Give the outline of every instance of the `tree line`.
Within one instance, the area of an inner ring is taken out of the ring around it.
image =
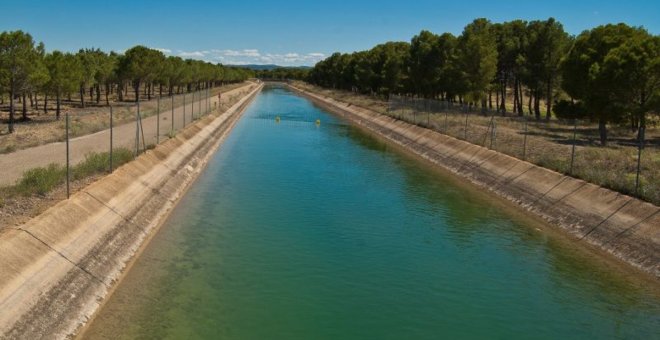
[[[366,51],[350,53],[336,53],[316,64],[309,74],[308,81],[320,86],[388,97],[393,94],[439,99],[506,112],[506,98],[513,97],[513,113],[533,115],[537,119],[550,119],[553,113],[562,118],[588,119],[598,123],[601,143],[607,144],[607,124],[629,124],[634,131],[646,126],[648,115],[660,113],[660,37],[652,34],[642,28],[619,24],[602,25],[573,36],[564,31],[562,24],[554,19],[530,21],[518,20],[495,24],[486,19],[479,18],[468,24],[458,37],[446,32],[440,35],[424,30],[407,42],[386,42]]]
[[[255,75],[251,70],[225,66],[202,61],[164,55],[161,51],[138,45],[131,48],[122,53],[111,52],[107,53],[99,49],[91,48],[80,49],[77,53],[72,53],[57,51],[47,52],[43,43],[35,43],[31,35],[19,30],[0,33],[0,92],[9,96],[9,115],[8,124],[10,133],[14,132],[16,98],[22,101],[22,120],[27,120],[27,99],[39,110],[39,94],[43,99],[43,110],[47,113],[49,100],[54,100],[56,104],[56,118],[60,119],[62,99],[67,97],[70,102],[72,93],[78,93],[80,106],[85,107],[90,102],[110,104],[110,95],[115,94],[119,101],[124,101],[130,89],[134,96],[134,100],[139,101],[141,96],[150,99],[156,94],[170,96],[184,91],[188,92],[234,82],[241,82]]]
[[[255,71],[255,76],[260,79],[267,80],[290,80],[288,79],[305,80],[308,76],[311,68],[303,67],[279,67],[269,70],[259,70]]]

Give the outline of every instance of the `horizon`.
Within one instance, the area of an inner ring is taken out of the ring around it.
[[[122,52],[135,45],[142,45],[159,50],[168,55],[238,66],[244,65],[311,66],[335,52],[348,53],[371,48],[375,45],[389,41],[407,41],[422,30],[458,35],[469,22],[482,16],[496,23],[520,19],[530,21],[553,17],[564,25],[565,30],[573,36],[602,24],[623,22],[632,26],[641,26],[653,34],[659,34],[660,25],[654,16],[660,12],[660,4],[639,0],[623,4],[613,0],[575,3],[563,0],[550,3],[531,3],[512,1],[497,4],[479,0],[473,3],[439,3],[425,0],[412,4],[401,5],[394,1],[361,1],[347,5],[342,1],[331,4],[309,4],[297,0],[274,4],[263,1],[254,1],[221,5],[210,1],[197,1],[194,5],[146,1],[135,5],[123,0],[107,4],[88,3],[76,0],[61,5],[40,0],[0,4],[0,10],[5,13],[0,29],[4,31],[22,30],[32,35],[35,41],[44,43],[48,51],[56,50],[75,52],[82,48],[99,48],[105,51]]]

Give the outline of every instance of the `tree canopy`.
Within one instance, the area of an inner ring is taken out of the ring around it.
[[[20,31],[0,32],[0,90],[9,95],[9,131],[14,132],[15,114],[15,99],[22,96],[23,108],[23,119],[27,119],[25,97],[40,94],[45,98],[54,97],[57,105],[56,118],[60,116],[60,103],[64,97],[71,98],[71,94],[77,91],[79,95],[79,106],[84,107],[95,99],[97,106],[101,100],[101,93],[105,91],[105,106],[110,104],[110,94],[115,92],[120,101],[125,99],[126,89],[133,87],[136,101],[143,97],[150,99],[155,93],[155,88],[159,89],[159,94],[163,95],[163,88],[168,89],[167,94],[171,95],[181,91],[191,91],[227,83],[240,82],[254,76],[254,71],[191,59],[186,60],[173,56],[167,57],[160,51],[143,46],[132,47],[122,54],[113,52],[107,53],[97,48],[82,48],[75,54],[56,51],[46,53],[44,44],[35,42],[30,34]],[[84,98],[89,94],[89,102]]]
[[[522,115],[527,113],[541,120],[541,101],[545,101],[545,118],[550,119],[553,114],[566,118],[585,118],[599,123],[602,145],[607,143],[607,124],[630,122],[632,127],[645,126],[648,112],[658,114],[660,99],[660,37],[649,34],[646,30],[622,24],[599,26],[574,37],[565,32],[562,24],[554,19],[529,21],[517,20],[501,23],[492,23],[482,17],[466,25],[460,36],[456,37],[449,33],[439,35],[425,30],[411,38],[410,42],[386,42],[369,50],[350,53],[335,53],[316,64],[307,77],[308,82],[325,87],[386,96],[396,94],[457,101],[484,107],[492,105],[492,95],[496,96],[495,110],[507,111],[506,98],[513,97],[512,112]]]

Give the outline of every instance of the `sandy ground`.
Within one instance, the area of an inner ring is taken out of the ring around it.
[[[43,167],[53,163],[66,164],[66,144],[62,142],[55,142],[5,154],[0,154],[0,168],[2,172],[0,179],[0,186],[12,185],[19,179],[26,170],[38,167]],[[179,131],[184,125],[184,106],[175,107],[173,114],[171,110],[161,112],[160,116],[151,116],[142,120],[145,145],[155,144],[158,135],[161,141],[168,138],[172,125],[172,114],[174,118],[174,129]],[[110,147],[110,130],[106,129],[95,133],[75,138],[70,140],[70,157],[72,165],[84,160],[86,154],[93,152],[108,152]],[[135,146],[136,125],[133,121],[119,126],[115,126],[113,130],[113,148],[124,147],[133,150]],[[205,106],[205,100],[197,101],[193,103],[186,103],[185,111],[186,115],[185,120],[186,124],[191,123],[191,113],[194,105],[195,119],[200,111],[200,104],[203,113]],[[249,83],[248,85],[223,93],[221,105],[227,104],[232,96],[236,97],[245,92],[255,84]],[[210,99],[210,109],[218,108],[218,97],[213,95]],[[157,134],[157,121],[160,120],[160,130]]]

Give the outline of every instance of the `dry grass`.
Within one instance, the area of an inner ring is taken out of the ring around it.
[[[638,150],[635,140],[635,134],[625,127],[609,127],[610,142],[607,147],[600,146],[597,125],[586,122],[578,123],[575,140],[573,136],[573,124],[556,120],[549,121],[487,115],[476,112],[465,114],[459,109],[448,110],[437,107],[432,112],[426,111],[420,105],[418,112],[409,107],[392,107],[382,98],[360,95],[345,91],[323,89],[305,83],[297,82],[296,86],[302,87],[317,93],[432,129],[451,136],[493,149],[512,156],[529,161],[535,164],[627,194],[635,196],[658,205],[660,204],[660,129],[656,126],[649,128],[646,133],[646,146],[642,153],[639,189],[635,189]],[[574,140],[576,145],[572,170],[571,162]]]
[[[56,119],[54,109],[50,109],[47,115],[40,110],[31,110],[28,115],[29,120],[24,122],[16,122],[14,133],[9,134],[6,122],[8,118],[7,107],[0,114],[0,119],[3,123],[0,127],[0,154],[45,144],[64,140],[65,123],[64,112],[70,112],[70,134],[72,138],[97,132],[109,128],[109,108],[103,105],[99,106],[92,104],[85,108],[70,106],[74,104],[64,106],[60,120]],[[128,102],[112,102],[114,126],[135,120],[136,104]],[[157,113],[158,101],[154,99],[150,101],[144,101],[140,103],[140,111],[143,119]],[[178,107],[183,105],[183,95],[174,95],[174,105],[170,97],[163,97],[160,102],[160,112],[171,110],[172,106]],[[246,84],[240,83],[223,86],[211,89],[211,97],[220,92],[227,92]],[[186,103],[190,103],[193,96],[186,94]],[[19,112],[16,117],[21,117]],[[20,110],[20,105],[16,108]]]

